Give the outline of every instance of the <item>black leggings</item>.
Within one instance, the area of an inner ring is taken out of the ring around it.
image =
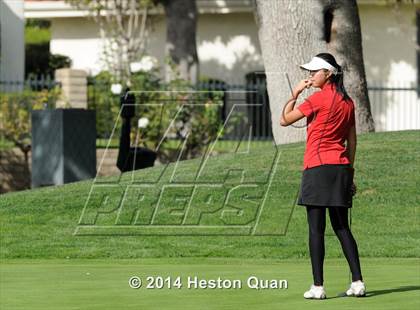
[[[324,239],[324,235],[326,223],[326,207],[329,211],[329,215],[332,227],[340,242],[345,256],[349,265],[352,275],[352,281],[362,280],[357,244],[350,230],[348,223],[348,208],[344,207],[328,207],[306,206],[307,212],[307,216],[309,227],[309,247],[314,281],[314,285],[323,285],[323,263],[325,254]]]

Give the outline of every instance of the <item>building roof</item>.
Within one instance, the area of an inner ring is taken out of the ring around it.
[[[63,0],[25,0],[24,7],[26,18],[43,18],[47,19],[52,18],[79,17],[88,15],[87,11],[74,8]],[[198,10],[200,14],[207,13],[224,14],[238,12],[252,12],[253,10],[252,0],[198,0],[197,3]],[[163,14],[163,9],[156,9],[151,11],[151,14]]]
[[[46,19],[55,18],[78,17],[88,16],[88,11],[77,9],[68,4],[63,0],[24,0],[24,10],[25,18],[39,18]],[[200,14],[207,13],[221,14],[241,12],[253,12],[253,0],[197,0],[197,6]],[[358,5],[390,5],[389,0],[357,0]],[[401,3],[415,5],[420,4],[420,0],[403,0]],[[163,9],[156,9],[149,12],[152,14],[163,14]]]

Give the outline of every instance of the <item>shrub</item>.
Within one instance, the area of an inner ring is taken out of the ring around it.
[[[175,160],[177,155],[176,145],[185,142],[185,148],[182,154],[182,159],[195,157],[202,152],[205,146],[215,138],[222,124],[220,113],[222,92],[212,91],[193,93],[194,88],[185,81],[176,80],[165,86],[157,77],[157,72],[152,70],[148,72],[141,71],[133,74],[131,78],[131,89],[135,90],[134,94],[136,101],[136,114],[132,121],[132,127],[131,142],[145,146],[151,149],[158,149],[158,160],[165,162]],[[97,113],[97,132],[99,137],[110,138],[110,134],[118,115],[120,108],[120,96],[111,94],[111,87],[113,79],[112,75],[107,72],[103,72],[89,80],[89,108],[96,109]],[[150,121],[146,128],[137,129],[137,121],[141,118],[146,118]],[[119,138],[120,121],[114,134],[113,140]]]
[[[51,91],[46,90],[35,92],[30,90],[26,90],[20,93],[0,93],[0,133],[6,140],[10,141],[22,151],[25,155],[25,160],[31,148],[31,111],[36,109],[49,108],[54,106],[59,94],[59,89],[49,90]]]
[[[159,146],[160,158],[165,159],[169,161],[173,160],[172,154],[177,156],[179,150],[173,149],[174,141],[178,142],[177,148],[184,147],[181,159],[186,159],[193,158],[201,154],[207,145],[214,140],[222,125],[219,111],[221,107],[220,95],[214,94],[210,97],[208,92],[199,92],[195,93],[192,88],[179,87],[179,83],[168,85],[168,89],[177,91],[175,93],[171,92],[144,93],[138,96],[136,102],[141,105],[137,110],[138,114],[136,118],[145,117],[150,121],[149,125],[143,129],[138,130],[142,132],[140,142],[150,148],[155,149]],[[142,103],[147,105],[141,106]]]
[[[105,139],[109,138],[119,111],[119,97],[112,94],[110,90],[112,83],[112,75],[108,72],[104,71],[94,77],[88,77],[88,109],[96,110],[96,125],[97,137]]]
[[[32,76],[37,76],[44,75],[53,77],[56,69],[65,68],[71,67],[71,60],[68,56],[57,54],[51,54],[49,50],[49,43],[38,43],[34,44],[26,44],[25,49],[25,71],[27,77]]]
[[[51,75],[54,74],[54,73],[56,69],[65,68],[70,68],[72,63],[71,59],[67,56],[59,54],[49,54],[49,58],[48,67],[47,73],[49,71]]]
[[[43,75],[46,76],[53,76],[56,69],[63,68],[67,68],[71,66],[71,60],[68,56],[57,54],[50,54],[50,40],[51,36],[50,29],[50,22],[46,20],[36,20],[30,19],[26,21],[25,30],[25,69],[26,77]]]

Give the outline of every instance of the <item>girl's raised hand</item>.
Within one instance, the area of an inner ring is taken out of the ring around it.
[[[305,89],[311,87],[312,83],[309,79],[303,79],[305,80],[301,80],[295,87],[293,91],[293,97],[296,98],[297,98],[300,93]]]

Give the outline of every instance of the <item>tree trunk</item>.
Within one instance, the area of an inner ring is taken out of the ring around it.
[[[318,1],[296,0],[278,0],[274,1],[256,0],[256,6],[255,15],[267,79],[267,86],[270,99],[270,107],[272,115],[273,133],[276,144],[290,143],[304,140],[306,131],[306,119],[287,127],[281,127],[279,121],[282,110],[291,93],[286,74],[289,76],[292,87],[300,80],[307,77],[306,73],[299,69],[299,65],[309,61],[312,57],[321,52],[327,51],[332,53],[344,66],[345,84],[356,105],[357,121],[357,132],[373,131],[373,124],[367,92],[362,53],[360,26],[357,10],[357,6],[354,1],[322,0]],[[300,104],[310,93],[306,91],[301,96],[296,105]]]
[[[345,88],[356,104],[356,128],[358,133],[363,132],[375,132],[374,125],[367,88],[366,77],[363,58],[361,30],[357,4],[355,0],[323,0],[324,12],[324,16],[326,16],[326,29],[330,29],[330,37],[326,37],[327,46],[327,50],[336,57],[337,62],[343,67]]]
[[[198,81],[199,69],[196,42],[196,36],[197,18],[198,14],[195,0],[160,0],[164,6],[167,26],[166,52],[172,64],[166,64],[165,77],[167,82],[179,77],[189,81],[194,84]]]

